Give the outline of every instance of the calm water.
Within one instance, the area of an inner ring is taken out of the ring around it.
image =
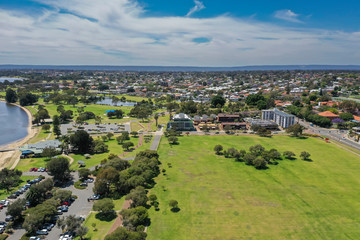
[[[3,77],[0,77],[0,82],[4,82],[5,80],[9,80],[7,81],[12,82],[16,80],[24,80],[20,78]]]
[[[106,99],[96,102],[96,104],[104,105],[119,106],[128,106],[132,107],[136,105],[136,102],[120,102],[120,101],[115,104],[113,103],[111,98],[107,97],[104,98]]]
[[[25,111],[20,108],[16,106],[10,105],[0,101],[0,146],[5,145],[10,143],[21,139],[27,136],[27,129],[29,122],[28,116]]]

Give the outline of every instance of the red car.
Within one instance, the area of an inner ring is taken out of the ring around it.
[[[0,209],[3,209],[4,207],[4,205],[0,205]]]
[[[30,170],[30,172],[34,171],[35,168],[30,168],[29,172]]]
[[[64,206],[62,205],[70,206],[69,202],[65,201],[66,202],[63,202],[59,205],[61,205]]]

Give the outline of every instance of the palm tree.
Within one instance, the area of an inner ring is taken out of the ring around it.
[[[156,122],[156,126],[158,126],[158,122],[159,114],[157,113],[155,113],[154,118]]]

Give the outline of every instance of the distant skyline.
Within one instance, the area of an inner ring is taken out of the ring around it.
[[[339,2],[333,1],[281,0],[277,1],[255,0],[251,1],[229,0],[173,0],[169,1],[155,0],[16,0],[10,1],[0,0],[0,64],[91,65],[182,66],[199,66],[220,67],[259,65],[300,65],[307,64],[360,65],[360,2],[354,1]]]

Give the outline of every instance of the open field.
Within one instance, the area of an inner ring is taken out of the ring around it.
[[[185,136],[180,138],[180,144],[171,147],[165,138],[162,139],[159,150],[160,160],[167,175],[161,175],[156,179],[157,185],[149,192],[157,195],[160,203],[160,211],[156,212],[152,207],[150,211],[151,223],[148,232],[148,240],[171,239],[360,239],[360,223],[358,217],[360,213],[360,192],[356,190],[359,183],[360,158],[341,148],[314,138],[298,139],[285,136],[274,136],[270,138],[262,138],[255,136]],[[215,155],[213,149],[219,142],[226,148],[248,149],[252,145],[261,144],[268,149],[275,148],[282,152],[286,150],[294,151],[298,155],[305,150],[311,153],[312,162],[297,160],[280,160],[278,165],[270,165],[268,170],[258,170],[241,162]],[[171,212],[168,203],[172,198],[179,202],[180,211],[176,213]],[[172,163],[172,168],[168,168],[168,163]]]

